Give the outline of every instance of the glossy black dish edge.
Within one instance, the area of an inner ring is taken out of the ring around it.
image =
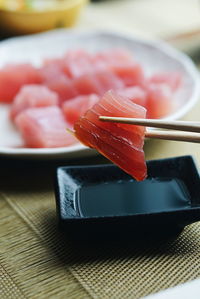
[[[91,238],[103,236],[117,238],[121,236],[131,238],[136,235],[146,237],[149,235],[165,235],[178,232],[182,230],[187,225],[200,220],[200,178],[194,161],[191,156],[184,156],[179,157],[147,161],[148,173],[148,178],[162,177],[160,178],[170,177],[183,180],[190,194],[191,203],[187,208],[176,210],[155,212],[118,216],[80,217],[74,207],[73,196],[77,189],[88,183],[100,183],[105,182],[111,178],[113,181],[130,179],[130,176],[114,165],[98,165],[61,167],[57,168],[55,189],[57,214],[58,215],[59,227],[65,231],[70,232],[77,238]]]

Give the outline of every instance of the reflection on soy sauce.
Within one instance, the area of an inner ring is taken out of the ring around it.
[[[76,208],[81,217],[108,216],[116,215],[117,216],[135,214],[158,212],[176,210],[186,208],[190,206],[190,195],[183,181],[175,178],[157,178],[153,179],[148,179],[142,182],[137,182],[133,180],[111,182],[96,184],[91,184],[85,185],[77,191],[76,198]]]

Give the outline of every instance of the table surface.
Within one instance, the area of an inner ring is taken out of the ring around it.
[[[98,156],[85,159],[55,162],[49,163],[18,160],[9,158],[0,158],[0,274],[0,298],[55,298],[84,299],[88,298],[101,299],[139,298],[196,278],[200,277],[200,223],[196,223],[187,227],[177,239],[166,242],[135,244],[131,244],[119,250],[118,246],[110,248],[102,243],[98,248],[86,250],[80,246],[73,246],[58,229],[55,209],[54,188],[54,177],[56,167],[60,165],[68,165],[108,163],[103,157]],[[110,29],[131,33],[149,38],[168,36],[181,33],[187,30],[196,30],[200,24],[200,6],[199,1],[133,0],[113,1],[107,1],[90,4],[83,13],[76,27]],[[184,155],[193,155],[200,166],[200,148],[198,144],[152,140],[147,142],[145,146],[146,159],[154,159]],[[200,103],[184,119],[200,121]],[[176,17],[179,10],[180,18]]]

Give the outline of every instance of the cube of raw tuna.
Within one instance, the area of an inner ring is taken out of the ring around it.
[[[16,124],[18,128],[21,133],[27,147],[40,148],[46,148],[63,147],[71,145],[77,142],[77,139],[72,135],[66,131],[66,128],[70,126],[67,124],[60,108],[55,106],[51,107],[39,108],[30,108],[20,113],[16,118]]]
[[[169,86],[172,91],[176,91],[180,86],[182,82],[182,77],[180,73],[178,72],[161,72],[163,73],[159,73],[155,74],[149,78],[149,82],[151,83],[158,84],[165,84]]]
[[[143,149],[145,132],[145,128],[140,126],[135,126],[126,124],[110,123],[103,122],[98,119],[100,115],[140,118],[145,118],[146,114],[146,109],[133,103],[127,98],[121,96],[115,92],[109,91],[90,109],[75,123],[74,127],[77,138],[86,145],[97,150],[106,157],[132,176],[138,180],[144,180],[147,174],[147,171]]]
[[[113,65],[111,69],[114,73],[116,75],[122,80],[125,86],[140,86],[144,84],[145,78],[144,73],[142,67],[138,64],[122,64],[116,65],[118,64],[114,65]]]
[[[103,93],[102,87],[100,83],[96,77],[95,74],[85,74],[87,75],[80,76],[80,77],[73,80],[73,84],[78,93],[78,95],[82,95],[97,94],[99,95]]]
[[[65,100],[67,100],[77,96],[78,94],[78,93],[72,82],[72,80],[68,79],[66,76],[62,75],[56,77],[51,80],[45,81],[44,84],[51,90],[57,93],[59,97],[59,101],[61,105]]]
[[[36,107],[55,106],[59,104],[58,97],[58,95],[54,92],[50,90],[45,86],[41,85],[24,85],[26,86],[22,87],[14,99],[14,100],[11,106],[10,112],[10,116],[13,121],[17,115],[24,110],[30,108]]]
[[[0,102],[4,102],[8,103],[12,102],[14,98],[22,86],[26,84],[36,84],[41,82],[40,75],[39,77],[38,70],[31,65],[29,64],[8,64],[3,67],[0,71]]]
[[[174,97],[173,99],[173,94],[169,85],[165,84],[154,84],[152,83],[147,86],[146,91],[147,89],[147,102],[146,106],[147,110],[147,118],[161,118],[169,114],[174,111],[175,106]]]
[[[54,60],[54,61],[50,63],[49,61],[45,62],[43,66],[38,70],[39,74],[40,77],[42,82],[47,82],[60,76],[65,75],[60,65],[61,64],[58,64],[57,60]]]
[[[106,70],[104,71],[96,72],[88,74],[81,76],[80,77],[73,80],[74,87],[75,87],[80,95],[84,95],[95,94],[102,95],[107,91],[111,89],[120,89],[124,87],[125,86],[122,80],[117,76],[110,70]]]
[[[117,65],[132,64],[134,61],[132,54],[128,51],[124,49],[109,49],[95,54],[93,60],[94,60],[93,64],[96,70],[102,70],[107,69],[113,66]]]
[[[114,73],[109,70],[107,71],[97,72],[95,75],[96,78],[101,86],[102,91],[101,95],[108,91],[109,90],[115,90],[124,88],[125,85],[124,85],[123,81],[114,74]]]
[[[64,102],[62,107],[65,117],[67,121],[68,122],[73,125],[79,118],[81,116],[89,109],[95,104],[98,102],[99,98],[100,97],[94,94],[90,94],[92,95],[87,95],[79,96],[75,98],[69,100],[65,102]]]
[[[63,68],[65,73],[71,78],[77,78],[83,75],[90,73],[94,71],[94,67],[93,63],[92,56],[91,54],[82,49],[78,49],[76,50],[72,50],[67,52],[64,57],[62,61],[63,61]]]
[[[138,86],[133,86],[135,87],[128,87],[117,91],[118,94],[122,96],[126,96],[128,98],[133,102],[136,104],[140,105],[144,107],[146,107],[147,103],[147,92],[145,90]]]

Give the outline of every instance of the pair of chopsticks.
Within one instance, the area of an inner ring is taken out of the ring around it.
[[[148,131],[145,133],[145,137],[152,138],[168,140],[179,141],[191,142],[196,143],[200,143],[200,122],[184,121],[169,121],[153,119],[144,119],[116,117],[101,116],[98,118],[102,121],[109,122],[114,122],[128,124],[145,126],[171,130],[175,130],[174,132],[168,131],[159,130],[155,131]]]

